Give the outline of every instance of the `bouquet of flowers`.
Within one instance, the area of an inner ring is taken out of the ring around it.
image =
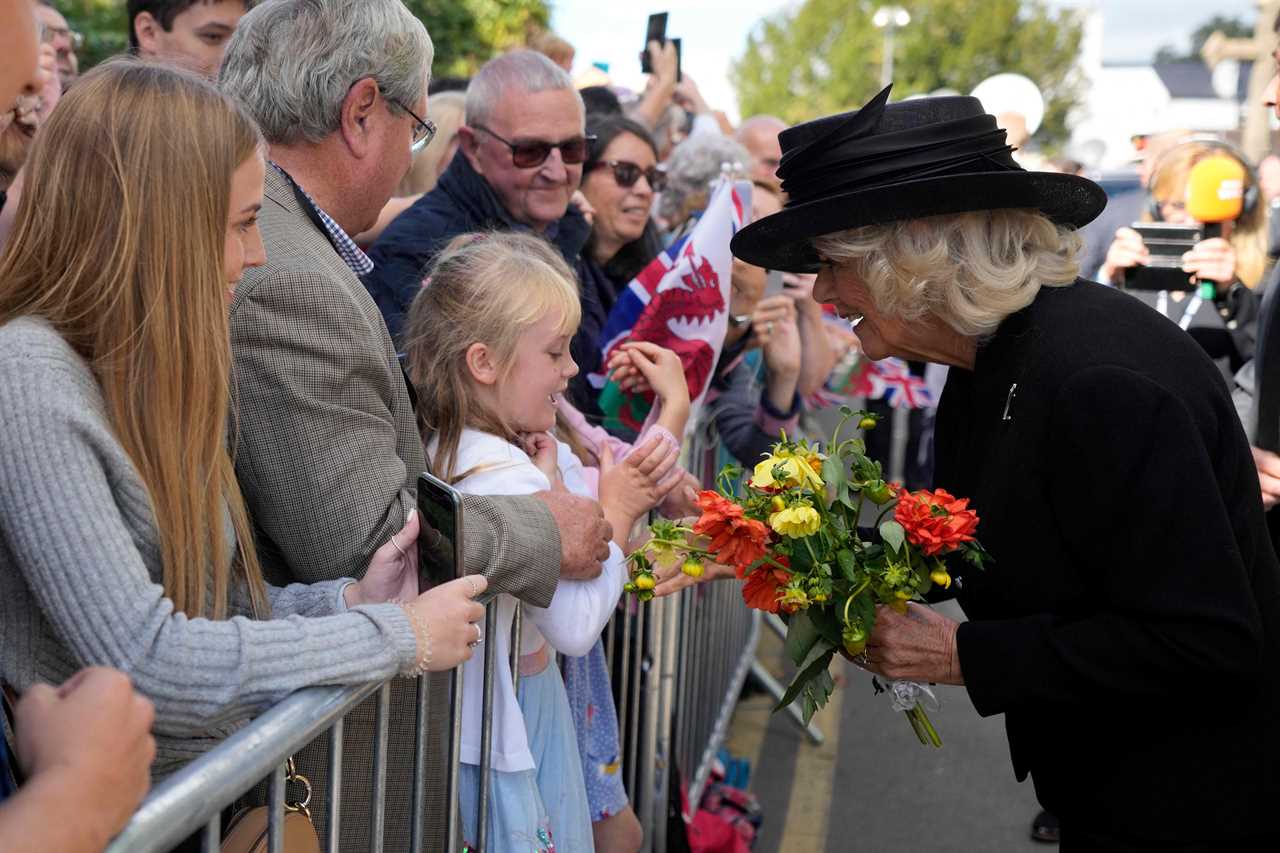
[[[867,456],[862,439],[839,437],[850,420],[864,430],[876,427],[876,415],[842,406],[842,418],[824,452],[804,441],[791,441],[784,434],[767,458],[757,464],[738,495],[733,488],[743,472],[732,465],[720,473],[716,491],[702,491],[697,502],[703,514],[690,526],[666,520],[651,525],[652,540],[629,557],[630,580],[626,588],[645,602],[653,597],[655,564],[669,567],[679,562],[684,573],[699,578],[708,559],[733,568],[743,583],[743,597],[748,607],[782,615],[787,624],[786,650],[799,670],[775,711],[799,699],[806,723],[829,698],[835,685],[827,669],[834,655],[842,650],[853,658],[863,653],[880,604],[905,613],[908,601],[921,600],[935,586],[949,588],[964,562],[980,569],[989,558],[974,536],[979,520],[966,499],[957,499],[943,490],[910,492],[884,480],[881,465]],[[919,700],[928,688],[908,682],[891,684],[895,705],[904,710],[922,744],[942,745]]]

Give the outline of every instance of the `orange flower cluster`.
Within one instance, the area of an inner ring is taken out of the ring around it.
[[[742,591],[743,598],[748,607],[772,613],[778,613],[780,609],[780,600],[782,591],[791,579],[791,573],[769,565],[763,565],[752,571],[747,578]]]
[[[716,562],[734,567],[739,578],[745,577],[747,567],[764,556],[770,531],[761,521],[745,518],[742,507],[711,490],[701,491],[697,499],[698,506],[702,509],[702,515],[692,528],[694,533],[709,538],[708,550],[714,552]]]
[[[974,533],[978,524],[977,512],[968,508],[969,499],[958,499],[944,490],[908,492],[904,489],[900,491],[894,515],[897,522],[904,528],[908,541],[921,548],[926,557],[957,550],[963,543],[975,541]]]

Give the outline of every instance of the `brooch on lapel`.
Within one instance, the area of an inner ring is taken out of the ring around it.
[[[1015,381],[1010,387],[1006,400],[1002,417],[1002,422],[1009,422],[1013,420],[1010,410],[1015,398],[1018,385]]]

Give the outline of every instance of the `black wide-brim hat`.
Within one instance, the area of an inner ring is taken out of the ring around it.
[[[1053,221],[1078,228],[1095,219],[1107,204],[1104,191],[1094,182],[1079,176],[1025,170],[1012,159],[1005,132],[974,97],[932,97],[889,104],[887,87],[861,109],[800,124],[779,134],[783,154],[777,174],[789,199],[783,210],[745,226],[733,239],[730,247],[736,257],[763,268],[797,272],[816,272],[820,265],[811,239],[855,227],[937,215],[1010,208],[1036,209]]]

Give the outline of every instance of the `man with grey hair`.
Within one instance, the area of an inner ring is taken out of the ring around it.
[[[265,574],[274,583],[323,581],[361,572],[371,553],[401,528],[416,502],[416,478],[427,466],[409,389],[377,308],[357,278],[373,266],[349,236],[369,228],[410,165],[412,150],[428,143],[434,128],[424,120],[432,45],[424,26],[397,0],[268,0],[242,18],[221,65],[221,85],[257,119],[270,150],[260,223],[268,262],[246,274],[235,290],[230,310],[237,410],[235,468],[258,534],[256,540]],[[465,573],[485,573],[492,592],[506,592],[538,606],[548,606],[561,572],[568,578],[598,575],[610,532],[596,503],[559,492],[526,497],[463,498]],[[421,803],[409,797],[416,725],[414,682],[393,682],[387,774],[384,849],[407,851],[414,813],[423,813],[428,825],[420,850],[443,851],[447,676],[435,675],[429,686],[428,777]],[[368,849],[370,841],[374,706],[371,701],[352,713],[345,726],[340,850]],[[317,742],[297,755],[300,771],[312,780],[313,812],[323,832],[326,818],[327,744]]]
[[[736,135],[738,141],[746,148],[750,155],[750,176],[753,181],[759,181],[775,188],[780,188],[780,182],[776,175],[776,171],[780,164],[781,154],[779,134],[788,127],[781,119],[770,115],[757,115],[746,119],[740,126]]]
[[[575,266],[591,227],[570,200],[579,187],[588,150],[583,102],[568,75],[545,56],[525,49],[499,56],[484,65],[467,88],[464,126],[459,129],[460,150],[434,189],[393,221],[369,252],[375,268],[364,276],[365,285],[379,306],[393,337],[398,335],[404,317],[431,261],[449,240],[462,233],[487,230],[526,230],[539,234],[555,245],[571,266]]]

